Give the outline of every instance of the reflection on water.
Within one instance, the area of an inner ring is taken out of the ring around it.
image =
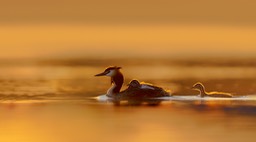
[[[252,142],[256,140],[254,136],[256,131],[255,116],[255,107],[235,106],[231,107],[211,104],[199,105],[187,103],[163,103],[162,105],[155,107],[142,106],[138,107],[124,106],[116,107],[110,104],[93,103],[84,101],[85,102],[67,102],[16,104],[1,104],[0,111],[1,123],[0,137],[1,141],[9,142],[14,141],[20,141],[43,142],[47,141],[52,142],[87,141],[105,141],[109,142],[118,141],[131,142],[129,141],[140,142],[152,142],[158,140],[163,142],[176,141],[185,142],[189,140],[193,142],[203,141],[208,141],[212,142],[217,141],[243,141]]]
[[[143,61],[141,65],[137,62],[129,62],[129,64],[123,60],[122,62],[102,62],[98,65],[96,62],[85,64],[76,65],[62,64],[57,63],[51,64],[44,63],[40,64],[6,65],[2,64],[0,67],[0,127],[0,141],[7,142],[15,142],[19,141],[34,142],[67,142],[74,141],[78,142],[87,141],[94,142],[105,141],[109,142],[118,141],[130,142],[171,141],[177,141],[184,142],[188,141],[203,142],[228,141],[232,142],[239,141],[255,141],[254,137],[256,129],[256,103],[255,99],[256,89],[256,68],[252,64],[248,65],[237,65],[233,66],[222,64],[220,66],[216,63],[210,65],[194,64],[192,66],[187,64],[149,63]],[[126,78],[126,84],[133,78],[152,83],[167,89],[170,89],[175,96],[171,99],[163,101],[160,105],[154,106],[143,105],[139,106],[132,106],[125,104],[118,107],[114,106],[109,102],[100,102],[91,98],[104,94],[110,85],[109,78],[95,78],[93,75],[103,70],[109,63],[123,66],[123,72]],[[194,83],[199,81],[204,83],[208,91],[223,91],[232,93],[237,97],[228,100],[222,99],[201,99],[196,96],[199,93],[190,89]]]

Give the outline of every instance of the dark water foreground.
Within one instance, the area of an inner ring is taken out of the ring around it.
[[[172,141],[179,142],[214,142],[218,141],[227,142],[254,142],[256,130],[256,67],[251,63],[242,64],[218,63],[213,62],[212,64],[190,62],[190,64],[174,64],[167,62],[146,63],[142,62],[128,63],[124,61],[120,62],[112,61],[96,63],[98,62],[87,61],[75,64],[52,62],[55,64],[50,64],[46,62],[38,64],[2,64],[0,68],[0,142],[68,142],[72,141],[77,142],[115,142],[119,141],[128,142],[168,142]],[[127,84],[133,77],[142,81],[149,82],[170,90],[175,97],[165,100],[159,105],[130,105],[125,102],[118,106],[113,105],[110,101],[100,101],[94,98],[105,93],[110,85],[109,77],[95,78],[93,75],[100,72],[109,64],[122,65]],[[192,85],[199,81],[204,83],[207,91],[223,91],[233,93],[236,97],[232,99],[201,99],[195,96],[199,93],[190,89]]]
[[[164,142],[175,141],[184,142],[188,141],[197,142],[213,142],[217,141],[230,142],[238,142],[242,141],[251,142],[255,142],[256,122],[256,109],[255,102],[206,101],[202,102],[192,101],[171,101],[163,102],[157,106],[150,106],[146,105],[136,106],[124,105],[118,106],[105,102],[98,102],[90,100],[72,100],[64,101],[26,101],[6,102],[0,104],[0,123],[1,127],[0,132],[0,140],[4,142],[15,142],[19,141],[34,142],[67,142],[72,141],[81,142],[85,141],[96,142],[106,141],[107,142],[119,141],[130,142],[150,142],[159,141]]]

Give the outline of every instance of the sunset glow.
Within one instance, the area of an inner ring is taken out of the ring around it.
[[[256,0],[131,0],[127,1],[123,0],[6,0],[0,2],[0,142],[159,142],[255,142],[256,121]]]
[[[19,57],[29,58],[34,57],[44,58],[51,57],[49,58],[71,57],[75,58],[80,57],[102,57],[100,56],[115,57],[143,56],[147,57],[152,56],[171,57],[182,56],[186,57],[209,56],[224,56],[231,57],[235,56],[239,57],[248,56],[253,56],[256,51],[256,43],[255,39],[256,33],[256,28],[241,27],[213,26],[179,25],[104,25],[24,25],[18,26],[13,25],[11,26],[1,26],[1,37],[2,41],[0,45],[2,47],[1,58],[21,58]]]
[[[1,50],[0,54],[0,58],[81,58],[90,56],[95,58],[104,57],[112,58],[119,57],[180,57],[184,58],[189,57],[207,56],[240,57],[254,56],[256,52],[256,25],[255,14],[254,1],[242,1],[238,0],[232,1],[222,1],[218,0],[213,2],[196,0],[192,2],[187,0],[179,1],[169,1],[165,0],[155,1],[135,1],[123,2],[112,0],[107,2],[102,0],[92,1],[84,1],[78,0],[72,1],[47,1],[37,2],[29,0],[21,1],[15,0],[11,2],[7,1],[0,5],[0,11],[1,15],[0,24],[0,35],[1,41],[0,46]]]

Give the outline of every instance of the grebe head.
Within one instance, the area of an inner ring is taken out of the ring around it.
[[[131,81],[130,82],[128,85],[130,87],[140,87],[141,85],[138,80],[135,80],[135,79]]]
[[[94,75],[97,76],[108,76],[112,77],[116,75],[120,68],[121,70],[121,67],[114,66],[111,66],[107,68],[106,68],[104,72]]]
[[[207,92],[206,94],[205,89],[202,83],[198,82],[200,83],[195,83],[197,84],[193,85],[192,89],[195,89],[199,91],[200,92],[199,96],[202,97],[207,96]]]
[[[94,75],[97,76],[109,76],[111,79],[111,83],[112,85],[107,92],[107,95],[112,96],[113,96],[119,93],[121,88],[123,84],[124,78],[121,72],[120,71],[121,67],[113,66],[106,68],[104,72]]]
[[[199,82],[195,84],[194,84],[192,88],[193,89],[199,90],[203,90],[204,88],[203,84]]]

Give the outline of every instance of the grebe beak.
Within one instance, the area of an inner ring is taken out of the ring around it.
[[[103,72],[101,73],[94,75],[96,76],[104,76],[109,72]]]

